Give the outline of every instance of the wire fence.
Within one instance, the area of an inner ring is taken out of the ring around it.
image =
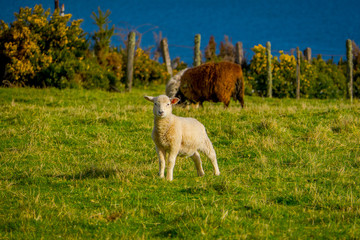
[[[193,65],[194,51],[194,46],[183,45],[173,44],[169,44],[170,57],[174,58],[179,57],[180,59],[189,65]],[[320,49],[315,49],[315,52],[312,48],[312,57],[315,57],[320,56],[324,59],[327,60],[331,59],[336,62],[340,61],[340,59],[342,59],[346,58],[346,54],[333,54],[327,53],[331,51],[330,50]],[[296,48],[292,48],[289,50],[272,49],[271,52],[273,56],[280,56],[280,55],[281,50],[284,54],[290,55],[294,55],[295,57]],[[252,48],[243,48],[244,53],[244,57],[247,63],[249,63],[254,54]],[[203,56],[205,51],[206,47],[202,47],[200,49]],[[176,49],[182,49],[181,52]]]

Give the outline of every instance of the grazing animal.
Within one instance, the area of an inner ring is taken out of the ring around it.
[[[146,100],[153,102],[154,126],[152,133],[152,138],[154,142],[159,159],[159,176],[164,179],[165,169],[165,158],[168,153],[168,162],[166,179],[172,181],[173,179],[173,171],[175,164],[176,156],[181,155],[190,156],[194,161],[197,171],[198,176],[203,176],[204,174],[200,157],[199,151],[202,152],[210,159],[213,166],[215,175],[220,175],[215,151],[211,142],[207,135],[205,128],[199,121],[193,118],[184,118],[172,114],[172,105],[178,103],[179,99],[177,98],[170,98],[165,95],[161,95],[157,97],[145,96]]]
[[[186,71],[190,68],[186,68],[180,71],[168,81],[166,88],[166,95],[170,98],[171,98],[175,97],[179,90],[181,81],[181,78],[185,71]]]
[[[187,100],[194,103],[199,102],[201,106],[204,101],[223,102],[225,107],[228,107],[231,97],[240,102],[242,107],[244,107],[244,90],[245,86],[241,66],[237,64],[229,62],[220,62],[218,63],[208,63],[192,68],[186,69],[180,72],[172,78],[169,81],[166,87],[166,94],[170,97],[180,97],[182,101]]]

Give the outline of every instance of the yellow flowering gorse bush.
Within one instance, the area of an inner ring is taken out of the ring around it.
[[[343,72],[341,69],[331,62],[326,63],[325,61],[320,58],[314,59],[311,64],[305,60],[301,59],[300,70],[301,68],[300,83],[300,90],[303,97],[318,97],[316,98],[343,97],[346,93],[346,80]],[[296,93],[296,60],[295,56],[286,54],[283,51],[279,51],[279,57],[271,57],[271,66],[273,86],[273,97],[295,97]],[[244,72],[247,80],[247,93],[265,96],[267,91],[267,63],[266,48],[260,44],[253,47],[254,54],[247,71]]]
[[[50,76],[45,77],[44,74],[52,64],[57,64],[72,58],[84,56],[86,47],[86,41],[83,31],[80,27],[81,20],[72,21],[69,26],[67,25],[72,15],[59,16],[58,11],[51,15],[49,10],[44,10],[41,5],[36,5],[33,9],[29,8],[21,8],[19,13],[15,13],[16,20],[9,25],[1,21],[0,30],[0,42],[2,69],[2,75],[5,75],[5,79],[16,85],[43,85],[47,83],[57,81],[54,79],[49,79]],[[40,79],[44,77],[47,79]]]
[[[161,64],[155,61],[151,60],[148,54],[143,50],[139,48],[139,49],[136,50],[134,64],[134,85],[147,85],[150,83],[165,83],[170,77],[169,73],[167,72],[165,64]]]

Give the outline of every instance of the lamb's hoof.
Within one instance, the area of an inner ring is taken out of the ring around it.
[[[220,174],[219,170],[218,172],[215,172],[216,177],[217,176],[221,175]]]
[[[203,172],[198,172],[198,176],[201,177],[202,177],[206,174]]]

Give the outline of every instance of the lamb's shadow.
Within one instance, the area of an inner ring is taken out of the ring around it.
[[[118,178],[125,175],[125,170],[121,169],[113,168],[103,168],[91,167],[84,170],[74,174],[70,174],[58,175],[57,177],[66,179],[67,180],[75,180],[94,179],[98,179],[105,178],[103,179],[114,178]]]

